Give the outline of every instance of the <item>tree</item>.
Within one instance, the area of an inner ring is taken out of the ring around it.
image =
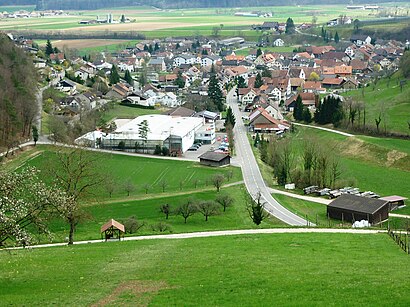
[[[233,204],[234,200],[232,197],[226,194],[222,194],[217,196],[216,201],[218,203],[223,207],[223,211],[225,212],[227,207],[228,208]]]
[[[119,142],[117,148],[118,146],[118,150],[123,151],[125,150],[126,145],[124,141],[121,141]]]
[[[72,200],[57,207],[61,215],[66,221],[70,227],[68,244],[73,244],[74,238],[74,233],[77,226],[82,220],[86,218],[86,214],[79,205],[79,201],[94,193],[95,187],[100,186],[105,180],[102,174],[101,167],[101,158],[85,150],[75,148],[73,149],[66,149],[60,150],[55,153],[56,159],[51,159],[48,162],[48,172],[56,185],[60,187]]]
[[[401,70],[405,78],[410,78],[410,51],[408,50],[404,52],[400,59],[399,67]]]
[[[188,200],[188,201],[181,205],[177,208],[176,213],[177,215],[181,215],[184,219],[184,223],[186,224],[188,218],[197,212],[197,208],[193,200]]]
[[[295,32],[295,26],[292,18],[289,17],[286,22],[286,28],[285,33],[288,34],[294,34]]]
[[[54,50],[51,43],[49,39],[48,39],[46,43],[46,46],[45,53],[48,57],[55,52],[54,51]]]
[[[217,192],[219,192],[222,185],[225,179],[225,177],[221,174],[215,174],[215,175],[211,177],[211,179],[212,183],[217,190]]]
[[[379,133],[379,126],[382,120],[381,114],[380,112],[377,118],[375,118],[375,122],[378,135]]]
[[[110,199],[112,196],[112,195],[115,191],[117,187],[117,185],[115,181],[111,178],[108,178],[105,183],[104,186],[105,190],[108,192]]]
[[[359,19],[355,19],[353,22],[354,32],[357,32],[359,29],[360,25],[360,21]]]
[[[308,80],[311,81],[317,81],[321,78],[319,76],[316,72],[312,72],[309,76]]]
[[[121,20],[120,21],[121,23],[125,23],[126,19],[124,14],[121,15]]]
[[[137,220],[138,219],[134,216],[131,216],[123,221],[123,224],[125,229],[125,233],[131,234],[135,233],[141,228],[145,225],[145,224]]]
[[[303,112],[304,106],[302,102],[302,99],[300,95],[298,95],[297,99],[296,99],[294,108],[293,112],[293,116],[295,120],[299,121],[303,120]]]
[[[337,45],[338,44],[340,40],[339,37],[337,30],[334,37],[334,40]]]
[[[164,180],[161,180],[160,185],[162,189],[162,192],[165,192],[165,190],[168,186],[168,181],[166,179],[162,179]]]
[[[67,128],[64,122],[61,118],[56,116],[52,116],[49,120],[48,125],[48,129],[50,133],[51,136],[55,142],[65,142],[67,139],[67,135],[68,133]]]
[[[148,122],[147,120],[143,120],[142,122],[138,124],[138,129],[139,137],[143,140],[144,144],[144,149],[146,146],[148,137],[149,129]]]
[[[135,186],[131,179],[127,179],[125,183],[124,184],[124,189],[126,193],[127,191],[127,196],[129,197],[131,192],[135,191]]]
[[[256,225],[260,225],[262,221],[268,217],[264,210],[264,204],[262,200],[262,196],[261,192],[258,192],[255,196],[254,198],[249,195],[248,194],[247,201],[248,199],[247,210],[249,215],[252,220]]]
[[[224,109],[223,94],[221,89],[217,78],[214,74],[210,79],[208,89],[208,96],[210,100],[214,103],[218,110],[219,111],[223,111]]]
[[[154,51],[158,51],[160,48],[159,44],[158,43],[157,41],[154,46]]]
[[[237,88],[246,88],[247,86],[245,78],[241,77],[243,76],[238,76],[236,80],[237,86]]]
[[[0,170],[0,246],[12,245],[16,244],[25,246],[34,242],[33,238],[35,233],[41,234],[48,233],[47,224],[47,220],[54,215],[56,207],[65,204],[71,200],[64,192],[54,186],[48,186],[43,183],[40,178],[40,172],[35,168],[25,168],[17,172],[11,172]]]
[[[312,119],[311,113],[309,109],[310,108],[304,107],[302,113],[302,117],[303,121],[307,123],[311,123]]]
[[[262,71],[262,77],[272,78],[270,77],[272,77],[271,71],[265,67],[264,67]]]
[[[218,207],[215,202],[211,201],[202,201],[198,203],[197,208],[198,212],[199,212],[205,217],[205,221],[208,221],[209,216],[217,215],[219,212]]]
[[[213,27],[212,30],[212,34],[214,37],[218,37],[219,35],[220,29],[221,31],[220,27]]]
[[[261,48],[258,48],[256,54],[256,58],[257,58],[262,55],[262,51]]]
[[[120,80],[120,77],[118,73],[116,65],[112,65],[112,67],[110,71],[110,74],[109,78],[110,84],[115,85],[113,84],[117,84]]]
[[[224,126],[227,127],[227,125],[231,125],[231,127],[234,127],[236,122],[235,117],[231,108],[229,107],[228,107],[226,115],[226,117],[225,121]]]
[[[160,208],[160,212],[164,214],[167,220],[171,212],[171,208],[169,204],[163,204],[165,205],[161,205]]]
[[[150,184],[146,183],[145,183],[143,187],[143,188],[145,192],[145,194],[148,194],[148,192],[152,187]]]
[[[128,84],[133,85],[134,81],[129,70],[127,69],[125,72],[124,79]]]
[[[35,147],[36,145],[36,144],[39,138],[39,135],[37,126],[33,125],[32,128],[32,135],[34,143]]]
[[[264,83],[262,77],[260,73],[258,73],[255,78],[255,82],[254,87],[256,88],[260,88]]]
[[[178,71],[177,78],[178,79],[176,79],[174,84],[178,86],[180,88],[184,88],[186,83],[186,82],[182,75],[182,71]]]
[[[142,65],[142,67],[139,73],[138,81],[141,88],[145,86],[148,82],[147,71],[147,65],[145,61],[144,61]]]

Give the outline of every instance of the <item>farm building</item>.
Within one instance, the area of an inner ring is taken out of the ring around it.
[[[388,219],[389,211],[389,202],[385,200],[376,199],[348,194],[344,194],[339,197],[330,203],[327,208],[327,213],[330,218],[351,222],[363,220],[367,220],[372,224],[376,224]]]
[[[218,167],[229,165],[230,165],[230,156],[227,154],[221,153],[217,153],[210,151],[205,153],[199,157],[200,161],[200,164],[209,166]]]
[[[393,195],[395,196],[389,196],[380,198],[380,200],[388,201],[389,203],[389,210],[391,211],[397,209],[398,207],[405,206],[405,205],[404,201],[408,199],[407,198],[399,196]]]

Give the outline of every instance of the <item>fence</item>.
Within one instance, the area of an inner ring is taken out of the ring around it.
[[[400,248],[401,248],[408,254],[410,254],[409,234],[409,229],[407,229],[403,234],[402,231],[394,232],[393,230],[389,228],[388,231],[389,236],[398,244]]]

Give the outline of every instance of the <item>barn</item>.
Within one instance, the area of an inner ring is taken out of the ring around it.
[[[229,154],[220,153],[216,153],[211,151],[205,153],[199,157],[200,161],[200,164],[209,166],[218,167],[229,165],[230,165],[230,158]]]
[[[377,224],[388,219],[389,213],[389,202],[385,200],[370,198],[348,194],[343,194],[328,205],[327,210],[328,217],[339,220],[351,222],[363,220],[367,220],[372,224]]]

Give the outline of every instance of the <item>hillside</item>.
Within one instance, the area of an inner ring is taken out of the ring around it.
[[[31,126],[38,108],[35,102],[35,98],[38,78],[36,70],[29,55],[20,48],[16,47],[7,36],[0,34],[0,92],[2,93],[0,97],[0,148],[13,146],[14,142],[21,138],[27,138],[31,132]]]

